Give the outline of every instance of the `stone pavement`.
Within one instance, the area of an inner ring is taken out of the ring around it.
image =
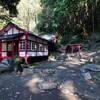
[[[83,76],[82,77],[82,73],[80,70],[82,64],[83,63],[76,59],[72,59],[74,60],[66,61],[48,61],[40,63],[33,68],[28,69],[24,69],[24,71],[21,75],[13,73],[4,73],[0,75],[0,100],[100,100],[100,84],[97,83],[92,80],[85,80]]]

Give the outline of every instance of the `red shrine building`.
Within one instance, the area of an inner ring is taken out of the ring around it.
[[[48,58],[49,51],[48,48],[48,42],[47,40],[40,37],[36,35],[31,32],[27,31],[26,30],[21,28],[15,24],[11,22],[9,23],[1,30],[0,31],[0,60],[1,60],[5,58],[10,58],[14,56],[18,56],[22,58],[26,61],[29,59],[30,60],[46,59]]]

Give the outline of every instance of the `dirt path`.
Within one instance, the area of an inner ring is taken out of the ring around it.
[[[47,72],[46,74],[40,72],[36,73],[25,73],[21,75],[19,75],[12,73],[5,73],[0,75],[0,100],[100,100],[100,84],[96,83],[95,83],[92,81],[85,81],[81,73],[80,68],[80,67],[82,63],[77,60],[73,59],[72,61],[65,61],[67,62],[59,61],[53,61],[43,62],[39,64],[34,68],[42,71],[46,69],[50,69],[55,70],[55,73],[51,75],[50,76]],[[52,81],[57,82],[57,87],[53,89],[39,90],[38,86],[39,82],[42,83],[43,81],[42,79],[49,81],[54,80]]]

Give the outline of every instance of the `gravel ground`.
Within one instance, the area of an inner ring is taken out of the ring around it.
[[[92,80],[86,81],[85,81],[82,75],[80,69],[80,67],[82,64],[83,63],[75,59],[74,59],[70,61],[49,61],[43,62],[35,66],[35,68],[42,70],[49,69],[53,69],[56,71],[50,76],[47,72],[46,74],[42,73],[22,73],[21,75],[13,73],[6,73],[0,74],[0,100],[100,100],[100,84],[99,84],[95,82],[95,84]],[[52,89],[40,90],[39,91],[38,85],[40,81],[40,83],[44,80],[48,81],[52,81],[50,80],[57,82],[57,87]]]

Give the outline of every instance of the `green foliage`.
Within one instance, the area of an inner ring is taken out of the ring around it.
[[[18,71],[22,70],[21,63],[22,63],[22,59],[18,56],[13,56],[11,62],[10,66],[11,64],[11,68],[15,69],[16,67],[16,71],[20,70]]]
[[[11,16],[16,16],[17,15],[17,11],[16,7],[19,2],[19,0],[0,0],[0,5],[7,10],[8,10]]]
[[[18,4],[20,0],[0,0],[0,28],[4,27],[6,24],[12,20],[12,17],[17,16],[17,4]]]
[[[61,45],[62,44],[67,46],[68,45],[74,43],[72,44],[79,43],[83,43],[83,42],[86,37],[82,37],[84,36],[81,34],[80,35],[81,30],[76,30],[71,32],[70,32],[67,34],[61,37],[59,45],[60,44]]]
[[[17,65],[21,63],[22,61],[22,59],[18,56],[13,56],[12,59],[12,63],[14,63],[14,65]]]
[[[94,17],[92,16],[95,16],[95,12],[99,11],[98,8],[100,8],[99,5],[99,0],[41,0],[42,6],[43,6],[43,10],[41,14],[39,15],[38,20],[39,18],[38,29],[41,31],[48,32],[52,31],[57,32],[62,35],[65,35],[69,33],[74,31],[75,30],[81,30],[79,34],[83,34],[81,35],[85,36],[92,31],[93,31],[93,20],[96,20],[92,18]]]
[[[93,20],[94,22],[94,28],[97,30],[100,28],[96,25],[100,26],[99,22],[100,23],[96,18],[97,18],[97,14],[100,15],[100,0],[25,0],[27,1],[23,0],[0,0],[0,4],[3,8],[4,9],[0,8],[0,28],[4,26],[7,22],[12,21],[16,23],[22,27],[26,28],[31,31],[36,31],[37,33],[37,29],[40,32],[54,32],[59,34],[56,34],[61,36],[65,35],[68,35],[69,33],[73,33],[77,38],[79,40],[78,38],[82,36],[87,36],[92,30],[93,32]],[[16,15],[18,14],[17,18],[13,16],[17,16]],[[77,33],[80,35],[76,36],[76,34]],[[70,35],[69,37],[71,37]],[[14,17],[11,17],[12,16]],[[80,32],[77,32],[78,31]]]

